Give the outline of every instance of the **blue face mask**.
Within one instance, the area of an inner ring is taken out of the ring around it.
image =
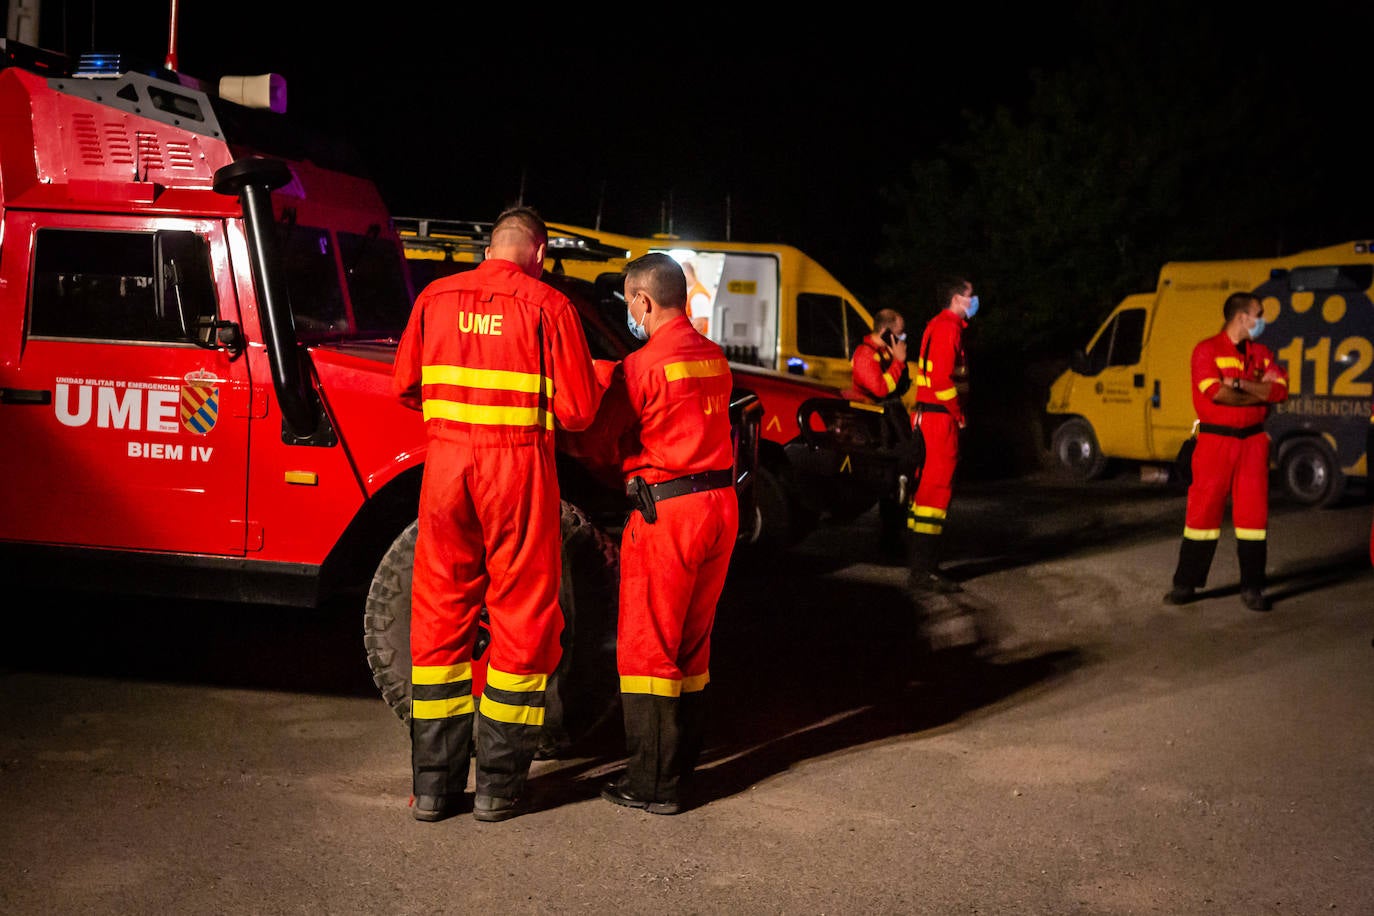
[[[978,311],[979,307],[979,297],[975,295],[970,298],[970,301],[968,307],[965,313],[965,320],[973,318]]]
[[[1265,329],[1266,325],[1265,319],[1261,316],[1256,318],[1255,323],[1248,331],[1248,335],[1251,340],[1257,339],[1262,334]]]
[[[627,325],[630,332],[635,338],[642,341],[647,340],[649,336],[647,330],[641,321],[637,322],[633,317],[632,310],[627,302]]]

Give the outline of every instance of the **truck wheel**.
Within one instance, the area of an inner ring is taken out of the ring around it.
[[[1345,487],[1345,477],[1333,452],[1325,442],[1308,436],[1282,450],[1280,468],[1284,490],[1288,497],[1300,504],[1319,508],[1330,506],[1342,497]]]
[[[559,597],[565,618],[563,659],[550,681],[546,697],[545,741],[540,754],[552,757],[614,713],[620,690],[615,661],[615,646],[618,605],[618,545],[590,521],[582,511],[564,502],[561,515],[563,573]],[[364,618],[364,642],[368,663],[383,699],[403,723],[409,724],[411,703],[410,598],[418,521],[414,521],[394,541],[379,564],[369,590]]]
[[[799,503],[786,470],[773,470],[760,465],[756,470],[754,481],[756,510],[758,514],[758,534],[751,544],[740,546],[737,552],[746,554],[752,562],[767,563],[777,559],[783,552],[803,539],[815,524],[817,516]]]
[[[1071,418],[1058,426],[1053,435],[1053,454],[1058,468],[1078,480],[1094,480],[1103,476],[1107,466],[1107,458],[1101,451],[1091,425],[1081,418]]]

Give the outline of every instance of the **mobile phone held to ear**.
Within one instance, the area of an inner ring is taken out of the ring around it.
[[[895,342],[895,338],[890,328],[882,330],[880,337],[889,347],[893,346]]]

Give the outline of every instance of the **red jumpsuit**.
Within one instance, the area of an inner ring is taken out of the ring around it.
[[[681,316],[656,329],[648,342],[623,360],[623,383],[612,383],[599,418],[619,437],[622,470],[627,481],[636,476],[653,485],[714,471],[714,478],[699,485],[711,488],[655,500],[656,521],[650,523],[640,511],[632,512],[622,534],[617,657],[629,759],[626,772],[628,787],[638,798],[659,802],[677,802],[680,779],[691,773],[700,750],[704,712],[702,692],[709,681],[710,640],[717,603],[722,591],[739,524],[729,407],[733,384],[728,363],[721,347],[695,331],[687,318]]]
[[[486,605],[492,635],[477,738],[477,794],[515,799],[522,791],[543,722],[545,686],[559,659],[563,617],[557,601],[561,572],[560,494],[555,465],[554,423],[575,431],[590,424],[602,395],[576,309],[563,294],[524,274],[513,262],[494,259],[430,284],[418,297],[396,355],[393,386],[404,403],[422,410],[428,433],[413,576],[411,630],[413,703],[411,732],[414,794],[444,796],[464,793],[473,743],[472,659],[480,609]]]
[[[1193,479],[1188,491],[1185,529],[1173,585],[1180,588],[1202,588],[1219,539],[1226,502],[1230,498],[1243,591],[1263,590],[1266,563],[1270,440],[1263,427],[1270,405],[1287,399],[1287,373],[1265,345],[1244,339],[1239,347],[1223,332],[1197,343],[1191,357],[1192,400],[1200,425],[1192,463]],[[1241,406],[1218,404],[1213,398],[1235,378],[1272,382],[1268,403]]]
[[[899,396],[904,393],[901,389],[902,377],[906,370],[906,363],[895,359],[891,350],[881,338],[874,334],[868,334],[856,348],[851,361],[853,382],[852,388],[845,393],[848,398],[855,400],[863,399],[876,404],[892,396]]]
[[[853,385],[843,393],[848,399],[883,405],[892,422],[910,423],[910,419],[901,400],[910,385],[906,362],[896,360],[891,350],[878,333],[865,335],[851,358]],[[901,555],[902,532],[906,527],[908,508],[906,501],[895,496],[883,496],[879,501],[880,536],[879,549],[883,554]],[[915,467],[905,471],[909,480],[915,480]]]
[[[947,307],[929,321],[923,333],[915,380],[917,405],[913,415],[913,427],[918,429],[925,442],[925,463],[908,515],[907,527],[913,534],[912,563],[914,572],[933,572],[938,565],[940,541],[952,494],[952,481],[959,459],[959,433],[965,422],[961,391],[967,380],[967,364],[961,337],[968,321]]]

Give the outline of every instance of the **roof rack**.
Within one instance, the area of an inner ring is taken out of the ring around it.
[[[489,221],[471,221],[393,216],[393,223],[404,244],[417,249],[455,254],[460,253],[481,256],[489,244],[493,223]],[[549,230],[548,253],[549,258],[606,262],[631,257],[628,250],[607,245],[593,237],[563,230]]]

